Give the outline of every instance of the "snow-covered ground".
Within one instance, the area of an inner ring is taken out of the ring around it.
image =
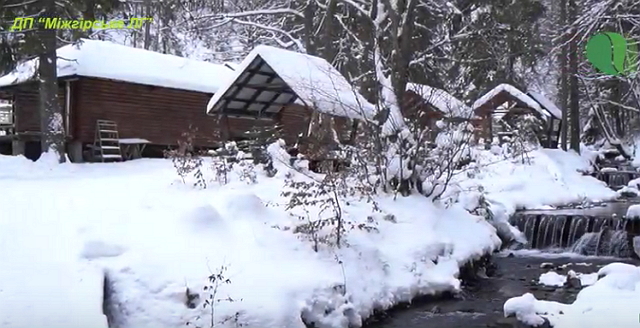
[[[170,161],[145,159],[115,164],[53,164],[47,156],[35,163],[20,157],[0,157],[0,180],[5,196],[0,199],[4,215],[0,216],[0,305],[0,327],[22,327],[44,325],[59,327],[107,327],[102,307],[104,276],[108,276],[112,328],[179,327],[188,324],[211,327],[211,311],[202,304],[214,293],[204,287],[216,287],[214,299],[226,299],[216,303],[214,321],[234,326],[236,320],[247,327],[304,327],[303,320],[314,321],[317,327],[338,327],[357,326],[376,309],[384,309],[420,295],[459,289],[458,266],[501,246],[494,226],[464,210],[480,193],[486,196],[496,217],[507,218],[516,208],[535,208],[585,200],[601,200],[616,197],[602,183],[577,171],[588,170],[588,162],[575,154],[543,149],[530,154],[531,164],[516,163],[485,151],[478,155],[480,167],[455,176],[461,205],[445,206],[420,196],[402,197],[378,196],[374,199],[381,211],[374,213],[372,204],[355,198],[340,200],[340,210],[348,226],[342,248],[323,246],[315,253],[307,234],[293,232],[302,222],[295,214],[306,216],[301,209],[286,211],[287,198],[281,195],[287,178],[309,179],[281,163],[288,162],[281,148],[272,148],[278,170],[277,176],[269,178],[256,166],[257,184],[239,180],[239,168],[229,173],[230,182],[224,186],[210,180],[205,190],[180,181]],[[308,207],[310,219],[317,217],[319,208]],[[207,163],[204,174],[208,179],[214,176]],[[206,282],[210,275],[221,283]],[[457,192],[452,186],[449,197]]]
[[[620,263],[612,263],[600,269],[597,274],[600,279],[592,285],[587,287],[580,291],[575,302],[571,304],[565,304],[554,302],[538,300],[530,293],[510,299],[504,305],[504,312],[506,316],[513,315],[523,322],[532,325],[540,325],[545,317],[554,328],[566,328],[583,327],[587,328],[608,327],[637,327],[639,313],[638,304],[640,304],[640,268],[632,265]]]
[[[234,326],[234,318],[247,327],[305,327],[300,315],[322,327],[345,327],[358,324],[376,308],[387,308],[401,301],[408,301],[418,294],[427,294],[458,289],[460,285],[456,277],[462,263],[500,246],[495,229],[482,218],[470,215],[460,207],[445,209],[420,196],[376,199],[382,213],[372,214],[371,204],[355,200],[342,202],[342,213],[347,222],[372,226],[378,230],[369,232],[356,228],[345,233],[349,247],[312,249],[312,242],[302,240],[291,230],[301,222],[284,210],[283,185],[288,169],[280,164],[277,176],[269,178],[258,168],[258,184],[247,184],[230,173],[231,182],[223,187],[212,181],[206,189],[198,189],[179,182],[170,161],[145,159],[113,164],[51,164],[47,157],[35,163],[20,157],[0,158],[0,182],[4,195],[0,200],[0,264],[0,327],[107,327],[102,307],[104,273],[108,274],[112,310],[116,311],[111,327],[181,327],[188,323],[209,327],[211,311],[202,305],[213,291],[203,291],[210,274],[223,273],[214,299],[234,299],[215,303],[215,321]],[[187,289],[200,295],[198,299],[187,295]]]

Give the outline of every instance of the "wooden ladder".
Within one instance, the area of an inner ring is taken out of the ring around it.
[[[93,155],[94,159],[101,162],[116,161],[123,161],[119,140],[119,136],[116,122],[107,120],[97,120],[96,133],[93,148]]]

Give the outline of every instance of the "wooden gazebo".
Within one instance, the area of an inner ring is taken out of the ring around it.
[[[557,148],[561,126],[562,115],[562,111],[549,100],[539,93],[531,91],[526,94],[510,84],[501,84],[488,92],[474,103],[472,107],[476,115],[482,118],[481,137],[488,141],[492,140],[494,135],[493,118],[494,113],[501,112],[507,117],[517,115],[530,114],[545,122],[544,134],[539,135],[541,145],[546,148]]]

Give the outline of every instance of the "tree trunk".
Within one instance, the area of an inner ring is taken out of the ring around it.
[[[150,47],[151,42],[150,23],[146,21],[144,28],[144,42],[143,46],[147,51]],[[145,0],[145,11],[146,13],[145,17],[152,17],[152,5],[150,0]]]
[[[51,151],[55,152],[60,163],[65,162],[64,118],[58,98],[57,69],[57,58],[56,54],[57,44],[56,30],[52,29],[46,29],[41,26],[38,32],[38,42],[40,46],[39,53],[39,60],[38,73],[40,85],[39,92],[39,103],[41,138],[41,146],[42,152],[46,152]],[[56,5],[55,0],[43,0],[43,12],[41,17],[45,17],[56,18]]]
[[[578,39],[576,35],[577,31],[575,27],[572,27],[571,40],[569,44],[569,65],[570,105],[569,103],[571,121],[570,130],[570,148],[579,153],[580,149],[580,120],[579,97],[578,72]],[[577,11],[576,0],[569,0],[569,16],[572,22],[577,17]]]
[[[314,56],[318,55],[316,41],[314,37],[314,25],[313,23],[314,17],[317,13],[315,10],[315,1],[309,0],[303,12],[304,16],[303,20],[304,28],[304,43],[306,53]]]
[[[568,128],[568,72],[567,62],[568,52],[567,38],[563,37],[559,39],[562,45],[559,57],[559,63],[561,71],[559,86],[559,102],[562,110],[561,135],[560,141],[562,149],[566,151],[567,150]],[[559,0],[560,10],[560,24],[559,22],[560,29],[564,36],[564,30],[567,25],[567,10],[566,5],[567,0]]]

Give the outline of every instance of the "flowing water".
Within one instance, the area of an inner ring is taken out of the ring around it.
[[[495,274],[464,287],[461,295],[454,298],[428,303],[414,304],[408,309],[392,311],[385,317],[369,324],[366,328],[423,328],[428,327],[441,328],[466,328],[509,327],[503,316],[503,306],[505,301],[512,297],[520,296],[525,293],[532,293],[539,299],[570,303],[574,301],[579,290],[573,288],[540,286],[537,282],[540,275],[550,270],[541,268],[542,263],[551,263],[556,267],[571,263],[557,273],[564,274],[569,270],[586,273],[595,272],[604,265],[614,262],[622,262],[640,265],[640,261],[629,259],[621,259],[598,257],[570,256],[565,255],[537,253],[531,254],[532,251],[515,251],[516,256],[505,256],[505,254],[494,256],[493,261],[496,266]]]
[[[631,238],[640,234],[640,220],[628,220],[624,218],[627,209],[633,202],[615,202],[600,206],[584,209],[537,210],[523,211],[516,213],[509,222],[523,232],[528,241],[527,248],[545,250],[549,252],[568,251],[583,255],[612,256],[625,258],[634,256]]]
[[[627,202],[614,202],[601,206],[584,209],[572,209],[529,211],[517,212],[509,222],[524,233],[528,241],[526,249],[515,251],[507,251],[492,257],[496,268],[489,277],[466,284],[459,295],[434,302],[426,302],[414,304],[403,310],[393,310],[384,317],[367,325],[368,328],[419,328],[428,327],[461,328],[502,327],[509,328],[517,325],[503,317],[503,305],[506,300],[530,292],[540,299],[569,303],[574,301],[579,290],[574,288],[541,286],[537,282],[541,274],[551,270],[541,268],[542,263],[552,263],[557,273],[564,274],[569,270],[585,273],[595,272],[604,265],[615,262],[622,262],[640,265],[632,246],[632,237],[640,235],[640,220],[625,220],[626,209],[633,203]]]

